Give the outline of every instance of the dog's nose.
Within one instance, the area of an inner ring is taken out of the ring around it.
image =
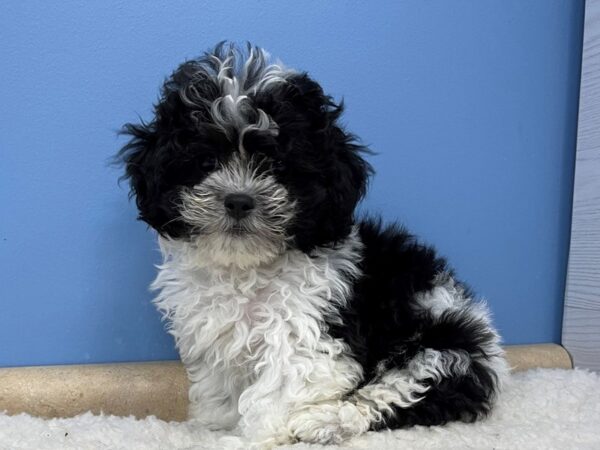
[[[253,198],[248,195],[240,193],[236,193],[227,195],[224,200],[224,204],[228,215],[238,220],[239,220],[249,215],[252,210],[256,206]]]

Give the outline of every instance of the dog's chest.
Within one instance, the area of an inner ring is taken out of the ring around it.
[[[285,361],[293,354],[308,353],[321,349],[324,323],[327,317],[335,314],[337,307],[349,290],[344,277],[328,257],[311,257],[299,252],[291,252],[273,264],[266,267],[247,270],[232,270],[191,267],[183,261],[174,259],[164,264],[153,286],[161,290],[155,302],[158,308],[170,322],[170,331],[174,336],[183,361],[190,364],[199,360],[214,364],[252,365],[253,370],[266,360]]]

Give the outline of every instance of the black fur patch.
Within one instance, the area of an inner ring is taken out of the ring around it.
[[[463,311],[446,313],[435,319],[414,307],[415,295],[432,289],[434,277],[441,272],[452,273],[443,258],[437,257],[432,247],[424,246],[402,228],[394,225],[383,228],[379,221],[367,220],[360,224],[360,238],[365,246],[363,259],[360,265],[362,277],[354,283],[354,294],[340,314],[343,324],[333,323],[329,324],[329,333],[335,338],[341,339],[349,345],[353,355],[364,368],[364,380],[360,387],[376,379],[378,363],[384,361],[387,369],[402,369],[418,352],[428,348],[436,350],[463,350],[472,355],[486,356],[483,349],[486,343],[494,340],[494,335],[487,325],[476,321]],[[416,425],[439,425],[451,420],[471,421],[489,412],[496,385],[496,377],[480,364],[474,362],[466,376],[443,379],[439,384],[433,385],[421,401],[406,409],[394,408],[394,414],[386,416],[384,422],[373,423],[373,430],[385,427],[393,428]],[[469,296],[469,289],[461,285]]]

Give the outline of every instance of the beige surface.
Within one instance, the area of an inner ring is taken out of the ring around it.
[[[0,411],[4,410],[11,414],[24,412],[43,417],[69,417],[88,411],[118,415],[134,415],[141,418],[152,414],[164,420],[185,420],[187,404],[187,381],[184,369],[179,362],[118,364],[32,367],[0,369]],[[507,357],[513,370],[523,370],[535,367],[550,367],[571,368],[571,359],[563,348],[553,343],[540,345],[507,347]]]
[[[513,371],[520,371],[535,368],[560,368],[569,369],[573,368],[571,359],[568,353],[562,346],[554,344],[537,344],[535,345],[523,345],[509,346],[505,347],[507,359]]]
[[[164,420],[185,420],[187,410],[187,380],[185,372],[179,362],[110,364],[32,367],[0,369],[0,411],[4,410],[11,414],[24,412],[43,417],[69,417],[88,411],[124,416],[131,415],[141,418],[152,414]]]

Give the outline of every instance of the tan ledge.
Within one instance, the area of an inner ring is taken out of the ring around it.
[[[42,417],[70,417],[87,411],[124,416],[134,415],[139,418],[154,415],[164,420],[182,421],[186,418],[188,384],[184,369],[179,362],[164,362],[30,367],[0,369],[0,410],[12,415],[23,412]],[[512,368],[517,371],[538,367],[557,368],[572,368],[571,359],[563,347],[554,344],[507,346],[507,357]]]

